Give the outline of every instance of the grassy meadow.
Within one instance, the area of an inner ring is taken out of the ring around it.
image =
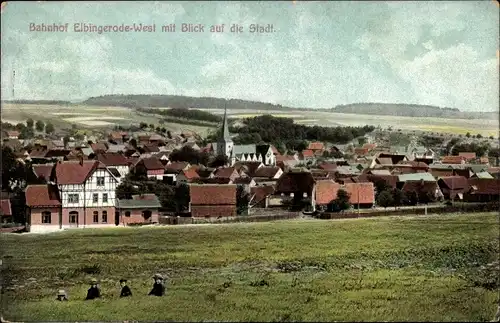
[[[436,216],[394,217],[330,221],[301,220],[221,225],[203,225],[75,230],[45,235],[25,234],[5,234],[0,236],[5,294],[2,299],[2,315],[10,321],[109,321],[113,320],[240,321],[490,321],[496,309],[497,293],[474,285],[471,262],[478,266],[498,259],[498,215],[494,213],[477,213],[466,215],[451,214]],[[152,284],[152,275],[158,272],[167,277],[167,295],[161,299],[146,296]],[[83,301],[91,277],[100,279],[103,299],[95,301]],[[118,279],[127,277],[134,296],[127,299],[119,299]],[[54,300],[59,288],[67,289],[70,301],[61,303]]]

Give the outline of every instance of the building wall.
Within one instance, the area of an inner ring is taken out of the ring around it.
[[[113,206],[111,207],[89,207],[85,208],[81,207],[77,208],[62,208],[62,225],[69,227],[88,227],[92,225],[108,225],[115,226],[115,207]],[[70,212],[77,211],[78,213],[77,223],[70,223]],[[102,222],[102,214],[103,210],[107,212],[107,222]],[[98,211],[98,223],[94,222],[94,211]]]
[[[217,217],[222,216],[220,217],[236,216],[236,205],[191,205],[191,213],[192,217]]]
[[[150,178],[154,178],[160,180],[162,180],[164,176],[164,169],[160,169],[156,170],[148,170],[147,173],[147,177]]]
[[[56,226],[58,229],[60,224],[59,222],[59,218],[61,213],[61,208],[59,207],[50,207],[46,208],[30,208],[30,213],[29,217],[28,222],[31,226],[35,225],[48,226]],[[47,211],[51,212],[51,223],[49,224],[42,223],[42,213],[44,212]]]
[[[153,208],[149,209],[123,209],[119,211],[120,215],[119,224],[121,225],[125,225],[135,223],[158,223],[159,219],[159,215],[158,210],[159,209]],[[152,212],[151,217],[150,219],[146,221],[142,215],[142,212],[146,210],[148,210]],[[126,216],[127,212],[130,212],[130,216]]]

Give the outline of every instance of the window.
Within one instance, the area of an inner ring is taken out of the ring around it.
[[[78,212],[74,211],[71,211],[69,214],[69,223],[73,224],[77,223],[78,219]]]
[[[104,186],[104,184],[105,178],[103,177],[97,177],[97,186]]]
[[[99,212],[95,211],[93,213],[93,222],[96,223],[98,222],[98,213]]]
[[[102,214],[102,221],[103,223],[107,223],[107,211],[103,211]]]
[[[98,195],[99,194],[95,193],[93,195],[93,203],[98,203]]]
[[[79,203],[79,195],[77,194],[68,194],[68,203]]]
[[[149,220],[151,218],[152,214],[152,212],[150,210],[146,210],[142,212],[142,215],[145,220]]]
[[[130,217],[131,215],[130,211],[126,211],[125,214],[126,217]]]
[[[103,193],[103,203],[107,203],[108,201],[108,194],[107,193]]]
[[[42,223],[45,224],[50,224],[51,222],[51,212],[49,211],[46,211],[42,212]]]

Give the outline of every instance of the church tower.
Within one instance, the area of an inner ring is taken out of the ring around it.
[[[233,142],[229,134],[228,124],[227,117],[227,109],[225,106],[224,113],[222,129],[222,133],[217,142],[217,155],[225,155],[230,160],[231,164],[233,164],[232,160],[234,156],[233,155],[233,146],[234,148]]]

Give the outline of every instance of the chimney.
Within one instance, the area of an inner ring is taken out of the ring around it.
[[[83,166],[83,162],[84,158],[83,160],[83,155],[80,154],[78,157],[79,159],[79,163],[82,167]]]

